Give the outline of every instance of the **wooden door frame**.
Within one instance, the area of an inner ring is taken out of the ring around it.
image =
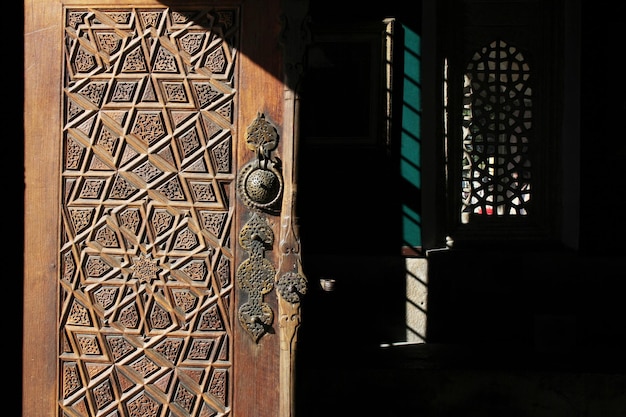
[[[24,0],[24,193],[22,379],[22,417],[51,417],[57,414],[58,321],[58,296],[60,185],[56,179],[60,171],[61,144],[56,129],[62,126],[61,103],[62,58],[63,8],[66,4],[58,0]],[[279,274],[291,271],[301,272],[299,239],[295,219],[295,169],[297,133],[297,116],[299,64],[298,60],[303,54],[302,26],[307,5],[307,0],[266,1],[262,0],[241,0],[247,5],[242,17],[242,28],[257,35],[248,38],[252,42],[241,45],[240,74],[247,74],[246,67],[264,67],[255,77],[241,77],[237,127],[246,127],[258,113],[262,112],[281,128],[279,154],[283,163],[284,189],[281,212],[276,222],[277,249],[275,257]],[[240,378],[233,403],[238,404],[237,397],[248,398],[245,408],[233,409],[233,416],[291,416],[293,412],[293,368],[297,329],[300,324],[299,303],[290,303],[276,295],[278,314],[277,335],[270,335],[260,344],[247,344],[248,352],[234,357],[233,361],[254,375],[260,370],[275,367],[280,369],[278,379]],[[129,5],[121,0],[73,1],[75,5]],[[285,62],[271,59],[274,54],[264,53],[269,48],[279,48],[278,39],[283,43]],[[249,156],[243,140],[238,140],[237,159],[242,165]],[[255,15],[270,16],[266,19],[254,19]],[[240,230],[241,218],[233,226]],[[260,95],[258,85],[262,85],[264,94]]]
[[[61,126],[60,91],[55,91],[48,86],[60,85],[62,64],[59,45],[55,45],[61,37],[61,3],[40,1],[24,3],[24,235],[24,263],[22,371],[22,413],[23,417],[39,415],[55,415],[56,401],[56,382],[57,344],[57,267],[58,259],[59,185],[48,183],[59,174],[59,166],[55,156],[53,163],[48,161],[48,155],[60,155],[60,140],[50,140],[50,127]],[[58,25],[49,25],[50,16],[55,16]],[[51,225],[55,233],[40,233],[50,229]],[[37,111],[40,109],[57,109],[58,111]]]

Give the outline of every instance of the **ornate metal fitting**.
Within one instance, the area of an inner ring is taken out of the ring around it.
[[[281,276],[276,284],[277,290],[283,299],[293,304],[299,303],[301,296],[305,294],[307,289],[307,282],[304,276],[295,272],[288,272]]]
[[[242,168],[238,176],[237,187],[238,193],[242,200],[249,208],[272,212],[278,210],[283,190],[283,180],[280,168],[280,159],[271,156],[272,152],[278,146],[278,133],[275,127],[265,119],[264,114],[259,114],[247,130],[246,142],[249,149],[255,151],[256,157]]]
[[[256,214],[242,227],[239,236],[239,242],[242,248],[248,252],[249,257],[240,264],[237,270],[236,278],[239,288],[247,292],[248,301],[240,306],[238,315],[240,323],[256,343],[266,333],[266,329],[273,322],[273,313],[271,307],[263,301],[263,296],[273,289],[274,283],[275,269],[270,261],[263,256],[266,249],[271,249],[274,241],[273,231],[264,218]]]

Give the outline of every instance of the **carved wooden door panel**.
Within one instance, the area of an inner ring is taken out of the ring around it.
[[[285,80],[283,45],[293,45],[278,36],[290,32],[279,24],[282,10],[278,0],[160,2],[145,0],[136,5],[116,0],[61,2],[54,0],[26,0],[25,5],[25,183],[23,390],[23,416],[123,417],[289,416],[292,412],[293,355],[299,318],[299,297],[307,290],[299,259],[298,239],[292,223],[295,99]]]

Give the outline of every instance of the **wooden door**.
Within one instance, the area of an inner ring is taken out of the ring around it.
[[[300,265],[298,239],[293,221],[296,99],[286,68],[298,67],[284,57],[299,49],[300,33],[293,35],[301,7],[290,7],[286,16],[278,0],[175,2],[147,0],[137,3],[113,0],[62,2],[55,0],[25,0],[25,157],[23,386],[22,415],[77,417],[287,416],[293,413],[293,363],[301,296],[307,289]]]

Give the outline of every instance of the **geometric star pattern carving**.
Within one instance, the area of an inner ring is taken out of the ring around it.
[[[136,417],[179,416],[218,416],[230,414],[231,373],[232,269],[231,226],[234,176],[232,141],[236,84],[235,75],[239,10],[233,7],[177,10],[165,7],[115,8],[72,7],[65,10],[63,137],[59,295],[60,309],[59,324],[60,348],[59,415]]]

